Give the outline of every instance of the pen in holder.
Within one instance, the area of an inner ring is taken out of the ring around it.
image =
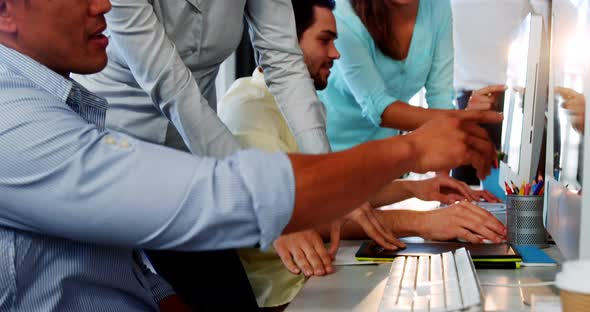
[[[533,245],[542,248],[547,246],[547,234],[543,222],[543,196],[539,195],[508,195],[506,202],[506,217],[508,232],[508,242],[515,245]]]

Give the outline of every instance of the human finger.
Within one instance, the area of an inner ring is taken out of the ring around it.
[[[463,206],[462,207],[462,203],[468,203],[464,201],[465,202],[458,203],[454,208],[458,209],[454,219],[456,225],[467,230],[472,233],[477,234],[484,237],[494,241],[500,242],[502,238],[500,233],[496,233],[493,226],[493,222],[486,222],[487,220],[480,215]]]
[[[435,200],[447,205],[454,203],[454,201],[450,195],[446,194],[441,194],[439,193],[434,196],[433,200]]]
[[[463,165],[470,165],[475,168],[478,179],[483,180],[491,173],[491,163],[486,161],[481,154],[473,150],[467,150],[465,153]]]
[[[495,108],[495,96],[491,95],[490,96],[486,95],[473,95],[470,99],[468,104],[467,109],[472,110],[491,110]]]
[[[582,132],[584,131],[585,122],[585,118],[582,116],[581,116],[574,118],[573,123],[573,125],[574,127]]]
[[[495,152],[495,148],[488,140],[484,140],[471,136],[466,139],[466,142],[470,149],[467,152],[466,156],[469,160],[473,167],[477,169],[479,174],[480,171],[484,178],[489,173],[494,162]],[[482,176],[479,177],[482,179]]]
[[[448,194],[449,201],[450,203],[454,203],[458,201],[463,201],[467,199],[457,194]]]
[[[381,231],[372,223],[363,211],[363,216],[356,219],[355,220],[362,228],[368,236],[380,245],[385,248],[392,250],[398,249],[398,247],[392,243],[389,242],[382,231]]]
[[[471,122],[465,122],[461,124],[461,129],[470,135],[472,135],[485,140],[489,140],[489,135],[487,131],[478,124]]]
[[[314,271],[312,266],[309,262],[306,253],[300,248],[292,248],[291,251],[294,261],[304,274],[307,277],[312,276]]]
[[[507,86],[505,85],[490,85],[474,91],[472,94],[476,94],[479,95],[479,94],[483,95],[487,95],[498,92],[504,92],[507,88]]]
[[[327,270],[325,263],[331,264],[331,260],[324,262],[324,260],[318,251],[323,249],[325,252],[325,248],[321,239],[308,235],[301,246],[302,251],[303,250],[306,260],[310,264],[313,271],[313,275],[320,276],[325,275]]]
[[[488,202],[492,203],[496,203],[501,202],[501,200],[490,192],[486,190],[471,190],[472,196],[473,197],[477,198],[477,200],[482,199],[483,199]]]
[[[567,100],[562,103],[561,107],[567,111],[568,115],[576,117],[585,115],[584,114],[585,108],[585,103],[582,101],[578,99],[570,99],[572,100]]]
[[[473,102],[469,104],[469,105],[466,109],[468,110],[485,111],[495,110],[495,106],[494,102],[490,101],[476,101],[478,102]]]
[[[560,87],[555,87],[555,91],[564,98],[566,99],[570,99],[573,98],[579,94],[574,90],[570,88]]]
[[[469,202],[464,201],[458,204],[466,209],[466,215],[474,216],[480,224],[494,232],[497,235],[503,237],[506,233],[506,229],[504,225],[491,213],[485,209],[482,208]]]
[[[334,272],[332,265],[332,258],[325,247],[322,240],[318,236],[319,240],[317,243],[314,243],[314,246],[316,253],[319,257],[323,265],[326,274],[330,274]]]
[[[330,236],[330,246],[329,253],[331,256],[333,260],[339,248],[339,247],[341,236],[341,231],[344,224],[344,221],[340,220],[337,221],[332,223],[331,227]]]
[[[476,242],[481,243],[481,239],[486,239],[490,240],[495,243],[499,243],[503,241],[504,237],[499,235],[499,234],[494,232],[487,224],[482,222],[477,218],[472,215],[467,214],[459,219],[459,225],[470,232],[478,236]]]
[[[293,274],[297,275],[301,273],[301,271],[298,266],[297,266],[293,260],[291,252],[284,246],[275,244],[275,249],[280,258],[283,263],[284,266]]]
[[[488,123],[492,124],[499,123],[503,120],[503,114],[498,112],[487,110],[468,110],[466,111],[462,111],[463,113],[457,116],[460,120],[462,122]]]
[[[482,243],[481,238],[477,235],[469,230],[469,229],[461,227],[457,232],[456,238],[461,239],[474,244]]]
[[[405,243],[401,242],[400,240],[396,238],[390,228],[387,226],[379,219],[374,211],[372,211],[372,212],[368,214],[368,218],[378,232],[382,234],[386,240],[387,241],[392,244],[399,248],[404,248],[406,247]]]
[[[468,185],[463,182],[457,180],[449,177],[449,178],[445,179],[441,179],[440,182],[441,190],[453,190],[457,193],[463,195],[463,197],[469,200],[473,200],[475,199],[470,193],[470,189]]]

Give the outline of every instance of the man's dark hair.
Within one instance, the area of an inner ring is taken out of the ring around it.
[[[296,30],[298,39],[301,39],[301,35],[315,22],[314,8],[315,6],[332,10],[335,8],[335,0],[292,0],[292,6],[293,6],[296,24]]]

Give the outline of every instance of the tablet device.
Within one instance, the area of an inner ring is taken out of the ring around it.
[[[518,252],[507,243],[491,244],[476,244],[456,242],[436,242],[414,243],[408,243],[406,248],[397,250],[391,250],[385,249],[373,241],[364,241],[354,257],[360,261],[391,261],[398,256],[419,256],[437,254],[455,250],[461,248],[466,248],[470,253],[472,259],[476,266],[478,262],[487,263],[486,267],[494,267],[493,263],[511,263],[522,262],[522,258]],[[510,267],[514,267],[513,263]]]

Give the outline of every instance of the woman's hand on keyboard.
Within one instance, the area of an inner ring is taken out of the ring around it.
[[[444,204],[450,204],[465,199],[472,200],[476,200],[476,198],[471,196],[471,190],[469,186],[463,182],[448,176],[438,175],[435,177],[430,179],[415,181],[408,181],[409,191],[417,198],[427,201],[439,201]]]
[[[423,220],[419,223],[423,225],[418,234],[423,237],[430,240],[439,240],[462,239],[474,243],[483,243],[484,238],[493,241],[491,242],[499,243],[505,240],[506,233],[506,229],[502,223],[488,211],[467,201],[462,201],[447,207],[426,212],[423,213]]]
[[[471,197],[476,199],[474,200],[477,202],[483,200],[490,203],[501,203],[502,201],[497,197],[490,192],[486,190],[476,190],[470,189],[470,193]]]
[[[435,177],[427,180],[411,181],[403,181],[407,184],[403,185],[413,194],[413,196],[426,201],[439,201],[443,204],[451,204],[463,200],[478,201],[482,199],[488,202],[500,202],[499,199],[488,191],[474,190],[465,183],[448,176],[438,175]]]

